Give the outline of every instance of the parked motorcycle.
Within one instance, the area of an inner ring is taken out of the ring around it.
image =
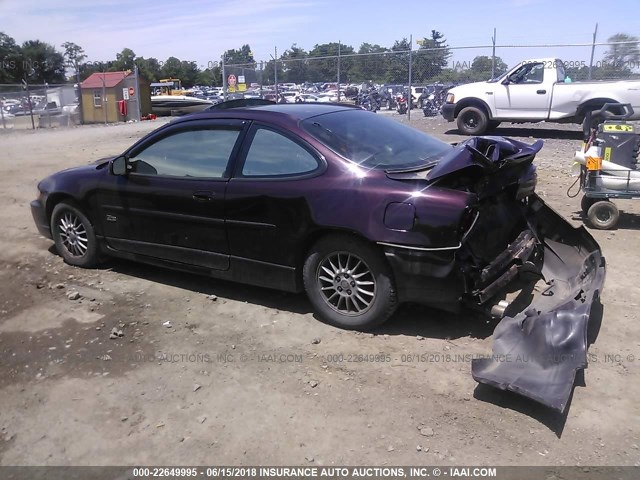
[[[361,91],[356,101],[356,105],[360,106],[366,110],[374,112],[374,113],[380,109],[381,101],[379,93],[375,90],[371,90],[367,91]]]
[[[438,115],[440,108],[437,103],[436,96],[433,92],[427,96],[427,98],[423,102],[423,113],[425,117],[436,116]]]
[[[441,88],[428,95],[426,99],[423,102],[423,113],[425,117],[437,116],[440,113],[441,109],[445,102],[449,88]]]
[[[408,97],[405,92],[398,94],[396,98],[396,112],[402,115],[407,113],[408,105]]]

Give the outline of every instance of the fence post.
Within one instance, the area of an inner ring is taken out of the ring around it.
[[[596,23],[595,28],[593,35],[591,54],[590,58],[590,62],[588,72],[588,80],[592,80],[592,69],[594,56],[596,39],[598,27],[598,23]]]
[[[79,120],[80,125],[84,125],[84,120],[83,103],[80,76],[79,66],[76,62],[76,79],[78,95]]]
[[[47,116],[48,123],[48,127],[51,128],[51,116],[49,111],[48,110],[48,103],[49,105],[48,96],[48,84],[46,81],[44,85],[45,89],[45,112]]]
[[[338,43],[338,47],[337,68],[337,88],[338,94],[337,96],[338,100],[338,104],[340,101],[340,92],[341,94],[340,87],[340,64],[341,46],[341,42],[339,39]]]
[[[275,99],[276,103],[279,103],[278,91],[278,87],[277,66],[277,47],[278,46],[274,47],[274,74],[275,94]]]
[[[139,75],[137,64],[134,63],[135,86],[135,97],[136,107],[137,121],[141,121],[141,107],[140,103],[141,97]]]
[[[409,77],[408,82],[408,98],[407,119],[409,120],[411,119],[412,99],[412,94],[411,90],[412,82],[412,51],[413,47],[412,40],[412,33],[410,36],[409,60],[409,64],[408,73]]]
[[[494,79],[495,77],[495,73],[496,45],[496,29],[494,26],[494,30],[492,38],[492,67],[491,78]]]
[[[227,97],[227,79],[225,65],[225,56],[223,53],[221,60],[222,83],[223,91],[223,101],[226,101]]]
[[[0,116],[2,121],[2,125],[3,129],[6,129],[6,126],[4,113],[3,108],[4,110],[4,103],[3,99],[0,99]]]
[[[35,130],[35,125],[33,115],[32,103],[31,101],[28,82],[24,79],[23,78],[22,82],[26,91],[28,104],[29,105],[30,115],[32,125],[32,129]]]

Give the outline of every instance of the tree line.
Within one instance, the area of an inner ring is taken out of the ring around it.
[[[25,81],[31,84],[55,84],[82,81],[95,72],[133,70],[136,65],[141,76],[151,82],[166,78],[180,78],[184,87],[203,85],[222,86],[222,63],[225,63],[225,74],[244,75],[246,83],[259,82],[272,85],[277,77],[278,81],[295,83],[336,81],[339,67],[341,83],[373,82],[407,84],[409,63],[412,69],[412,83],[464,83],[489,79],[492,74],[492,58],[488,56],[477,56],[470,62],[451,61],[452,52],[441,32],[432,29],[430,34],[418,40],[419,49],[411,51],[411,43],[405,38],[397,40],[389,47],[364,42],[357,48],[335,42],[315,45],[309,52],[294,44],[275,59],[260,63],[255,60],[249,44],[224,52],[220,59],[201,66],[194,61],[170,57],[163,61],[153,58],[138,57],[131,48],[125,48],[109,61],[89,62],[82,47],[72,42],[63,43],[60,50],[53,45],[37,40],[28,40],[19,45],[7,34],[0,32],[0,84],[17,84]],[[594,62],[592,79],[631,77],[640,66],[639,38],[621,33],[608,38],[608,43],[613,43],[600,61]],[[566,72],[574,80],[586,80],[589,68],[584,62],[572,62]],[[493,72],[497,76],[507,71],[508,67],[500,57],[496,57]]]

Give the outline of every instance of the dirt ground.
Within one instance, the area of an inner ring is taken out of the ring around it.
[[[625,213],[616,231],[592,231],[609,263],[603,298],[604,312],[597,340],[590,348],[592,362],[578,380],[568,412],[564,417],[518,396],[478,386],[470,376],[470,362],[455,360],[456,356],[490,354],[494,323],[472,314],[454,315],[412,305],[402,307],[391,321],[374,334],[342,331],[317,321],[305,296],[249,287],[112,259],[97,270],[83,270],[64,264],[50,242],[37,234],[28,206],[36,196],[36,182],[50,173],[119,152],[163,121],[111,126],[91,126],[45,131],[0,132],[0,411],[0,464],[5,465],[189,465],[193,464],[350,465],[640,465],[640,231],[640,206],[618,201]],[[500,128],[497,133],[531,142],[540,137],[547,143],[538,158],[540,195],[575,225],[582,224],[578,198],[567,198],[573,152],[582,142],[577,126],[542,125]],[[458,140],[452,124],[414,112],[410,124],[448,141]],[[388,354],[390,362],[358,361],[361,354]],[[428,362],[406,362],[407,354],[428,354]],[[113,327],[124,335],[110,340]],[[71,301],[68,294],[78,291],[81,298]]]

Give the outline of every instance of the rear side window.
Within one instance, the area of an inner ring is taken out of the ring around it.
[[[277,132],[264,128],[258,128],[255,132],[242,169],[242,175],[246,177],[259,176],[283,176],[298,175],[312,172],[320,166],[317,159],[307,150],[291,139]]]

